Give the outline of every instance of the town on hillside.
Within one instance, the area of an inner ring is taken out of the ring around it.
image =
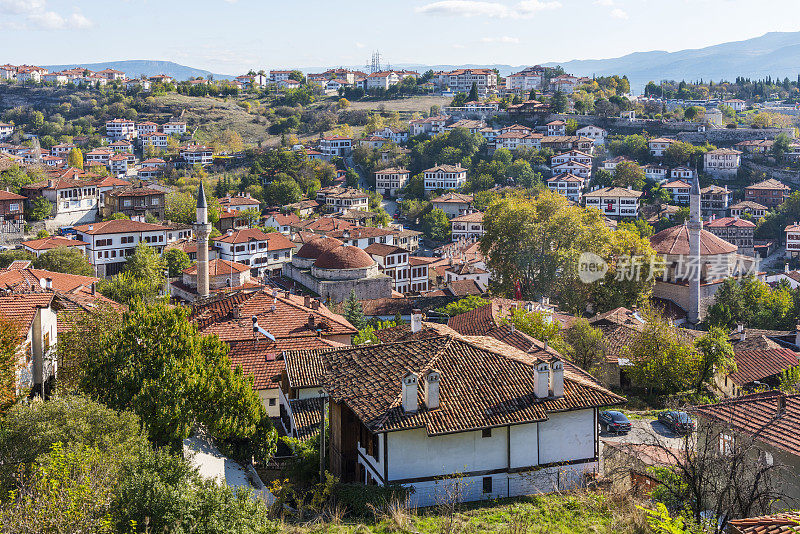
[[[0,463],[2,532],[182,532],[221,521],[207,532],[271,532],[318,523],[370,524],[364,528],[421,533],[426,516],[445,532],[465,532],[469,520],[484,525],[495,506],[521,522],[513,532],[579,532],[536,519],[543,509],[581,509],[575,520],[605,532],[793,532],[800,520],[800,366],[800,80],[738,77],[733,81],[654,81],[635,91],[624,74],[578,77],[559,67],[528,66],[505,76],[488,66],[421,72],[384,66],[377,54],[365,68],[254,70],[230,79],[184,78],[75,67],[53,72],[35,65],[0,64]]]

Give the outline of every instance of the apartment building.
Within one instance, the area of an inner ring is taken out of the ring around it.
[[[159,219],[164,219],[165,199],[165,194],[163,191],[146,187],[140,187],[136,188],[128,188],[113,190],[105,194],[102,209],[102,214],[104,218],[108,218],[115,213],[121,213],[131,218],[149,213]]]
[[[248,228],[246,229],[230,230],[223,236],[214,239],[214,248],[217,252],[219,259],[250,266],[252,276],[271,275],[280,274],[284,264],[291,262],[294,245],[287,237],[278,232],[266,233],[256,228]]]
[[[691,184],[682,180],[673,180],[662,185],[662,188],[670,192],[674,203],[688,206],[691,187]]]
[[[448,90],[454,93],[462,92],[469,94],[474,83],[476,86],[479,98],[485,98],[487,95],[496,93],[498,89],[497,73],[490,69],[459,69],[448,72],[436,72],[431,80],[439,90]]]
[[[168,146],[168,135],[160,132],[154,132],[150,133],[140,134],[139,139],[143,147],[151,146],[157,150],[166,150]]]
[[[367,194],[359,189],[343,187],[333,186],[320,189],[317,193],[317,202],[324,205],[328,211],[335,212],[339,212],[350,209],[368,210],[369,206],[369,198]]]
[[[740,166],[742,153],[740,151],[731,149],[718,149],[707,152],[703,157],[705,172],[715,177],[722,178],[729,178],[737,174]]]
[[[745,193],[744,200],[758,203],[770,208],[778,206],[784,202],[789,196],[790,192],[790,188],[776,179],[768,179],[745,188]]]
[[[754,256],[754,233],[756,226],[753,222],[735,217],[725,217],[717,218],[715,217],[703,224],[704,229],[732,244],[738,246],[738,253],[750,256]]]
[[[785,257],[788,259],[798,257],[800,256],[800,223],[796,222],[785,227],[784,234],[785,232]]]
[[[478,211],[458,216],[451,219],[451,237],[452,241],[457,241],[461,239],[479,239],[484,235],[485,231],[483,224],[483,213]]]
[[[336,156],[341,157],[347,157],[352,153],[353,145],[353,138],[337,135],[322,137],[319,141],[319,149],[325,157],[332,157]]]
[[[190,145],[185,147],[181,147],[179,150],[179,155],[187,165],[193,165],[198,164],[203,166],[213,164],[213,150],[209,147],[198,145]]]
[[[186,122],[182,121],[170,121],[162,125],[162,133],[169,135],[184,135],[187,131],[187,126]]]
[[[651,156],[656,157],[663,157],[668,148],[673,144],[677,142],[677,140],[668,138],[661,137],[659,138],[655,138],[648,141],[648,146]]]
[[[53,223],[59,226],[68,226],[85,222],[94,222],[98,215],[98,194],[96,182],[78,180],[71,178],[52,178],[47,180],[23,186],[20,193],[30,200],[42,196],[53,204],[53,209],[51,216]]]
[[[373,243],[365,248],[364,251],[371,256],[378,266],[379,271],[392,279],[393,289],[400,293],[406,293],[410,291],[411,279],[410,253],[406,250],[397,246],[378,243]]]
[[[589,125],[578,129],[577,128],[576,135],[590,139],[594,141],[595,145],[604,145],[605,140],[609,133],[604,129],[593,125]]]
[[[521,148],[527,148],[537,150],[541,148],[542,139],[545,138],[543,134],[522,130],[513,130],[499,134],[495,138],[495,149],[504,148],[512,151]]]
[[[537,90],[542,88],[545,70],[539,66],[532,67],[528,67],[517,73],[509,75],[505,80],[506,90],[517,93],[529,92],[532,90]]]
[[[444,115],[438,115],[420,119],[414,119],[409,122],[410,136],[427,135],[432,136],[443,132],[446,125],[450,118],[450,116]]]
[[[460,189],[466,182],[467,170],[461,167],[460,163],[454,165],[443,164],[427,169],[423,172],[424,176],[424,187],[426,192],[430,192],[443,189],[447,190]]]
[[[473,195],[452,192],[448,192],[431,200],[432,209],[441,209],[450,219],[473,211]]]
[[[605,215],[611,217],[638,217],[639,209],[639,200],[644,194],[640,191],[635,191],[630,188],[612,187],[605,187],[584,194],[584,199],[586,207],[592,207],[598,209]]]
[[[383,169],[375,172],[376,191],[380,194],[386,196],[397,196],[398,192],[406,185],[410,176],[410,172],[404,168],[391,168]]]
[[[134,121],[126,119],[117,118],[106,122],[106,137],[113,141],[124,139],[131,140],[137,137],[136,125]]]
[[[566,122],[562,120],[556,120],[550,122],[546,124],[547,130],[547,137],[560,136],[566,136]]]
[[[571,201],[579,204],[581,201],[584,187],[586,182],[585,178],[569,173],[561,173],[547,180],[547,184],[548,188],[566,197]]]
[[[656,164],[648,164],[642,167],[645,172],[645,175],[648,180],[652,180],[658,183],[667,180],[668,175],[669,171],[668,167]]]
[[[99,277],[106,277],[114,275],[121,271],[125,264],[127,258],[133,254],[138,243],[144,243],[153,248],[160,254],[167,243],[167,234],[170,228],[160,225],[128,220],[112,220],[103,222],[75,226],[78,238],[87,244],[86,249],[88,259],[95,269],[95,275]]]

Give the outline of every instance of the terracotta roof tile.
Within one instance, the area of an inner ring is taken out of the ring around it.
[[[88,244],[78,239],[70,239],[58,236],[51,236],[46,238],[24,241],[21,244],[26,247],[35,250],[48,250],[62,247],[83,246]]]
[[[740,519],[734,519],[729,521],[729,534],[796,534],[800,529],[800,513],[796,512],[785,512],[774,515],[755,517]]]
[[[444,335],[427,339],[379,345],[371,345],[328,351],[322,354],[325,371],[324,384],[333,402],[344,402],[371,431],[378,432],[424,427],[430,436],[504,425],[547,420],[548,412],[573,410],[625,402],[622,398],[565,368],[564,377],[565,397],[537,399],[533,394],[534,368],[537,358],[498,341],[479,337],[472,338]],[[432,410],[426,409],[421,401],[417,413],[404,413],[401,403],[401,379],[410,370],[420,374],[435,368],[443,374],[440,385],[440,406]]]
[[[229,343],[231,348],[229,355],[232,366],[242,368],[244,374],[252,376],[254,381],[253,388],[257,390],[278,389],[280,376],[284,369],[284,362],[277,359],[274,346],[250,341],[237,341]]]
[[[737,370],[728,376],[736,385],[741,386],[773,376],[777,375],[782,371],[800,365],[797,352],[784,347],[772,349],[760,350],[743,350],[734,352]]]
[[[325,401],[324,397],[314,397],[303,399],[293,399],[289,401],[297,434],[297,438],[301,441],[304,441],[317,435],[319,431],[321,418],[321,411]]]
[[[660,254],[679,255],[688,255],[690,251],[688,226],[684,224],[665,229],[651,237],[651,245],[655,251]],[[705,230],[701,230],[701,235],[700,252],[702,256],[734,253],[738,250],[737,246],[732,244],[713,234]]]
[[[800,456],[800,395],[786,395],[777,391],[769,391],[740,397],[715,404],[695,407],[693,411],[706,418],[731,426],[734,430],[754,436],[757,440],[796,456]],[[782,395],[785,399],[785,408],[782,414],[778,413],[778,399]]]

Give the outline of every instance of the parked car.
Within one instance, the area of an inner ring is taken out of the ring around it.
[[[695,424],[691,417],[686,412],[673,410],[670,410],[659,413],[658,418],[658,422],[662,424],[677,434],[684,434],[695,430]]]
[[[601,429],[616,433],[626,433],[630,431],[632,427],[631,423],[625,415],[618,411],[603,411],[599,413],[599,418]]]

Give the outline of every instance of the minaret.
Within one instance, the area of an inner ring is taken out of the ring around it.
[[[687,312],[687,320],[692,324],[697,324],[699,320],[700,296],[700,283],[702,267],[700,251],[701,233],[703,225],[701,217],[701,196],[698,176],[695,172],[690,193],[690,215],[687,227],[689,238],[690,253],[688,269],[691,278],[689,282],[689,302]]]
[[[211,226],[208,221],[207,204],[203,183],[201,182],[198,193],[196,212],[196,222],[194,225],[194,231],[197,242],[197,293],[200,298],[209,296],[209,264],[208,239],[211,232]]]

